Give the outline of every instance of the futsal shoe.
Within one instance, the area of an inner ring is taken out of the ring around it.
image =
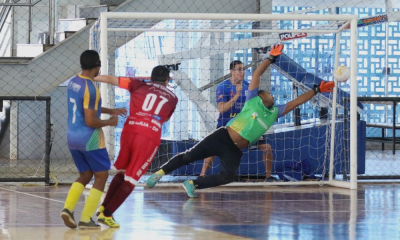
[[[98,217],[97,221],[108,226],[112,228],[119,228],[120,226],[117,222],[116,223],[114,219],[111,215],[111,217],[106,217],[103,212],[101,212]]]
[[[85,222],[81,221],[78,223],[79,228],[82,229],[97,229],[101,228],[101,226],[97,224],[96,224],[91,218],[89,222]]]
[[[195,191],[195,185],[194,185],[192,180],[188,180],[184,182],[183,181],[183,186],[186,191],[187,195],[192,198],[198,197],[197,196],[194,191]]]
[[[162,176],[162,175],[155,173],[151,175],[147,180],[145,185],[147,186],[145,187],[152,188],[153,188],[161,178]]]
[[[77,226],[76,221],[75,223],[73,212],[70,212],[68,209],[64,208],[61,213],[61,215],[60,215],[64,222],[64,224],[70,228],[76,228]]]

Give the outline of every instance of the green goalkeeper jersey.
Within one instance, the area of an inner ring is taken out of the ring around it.
[[[268,108],[264,105],[260,97],[256,96],[247,101],[246,102],[241,112],[234,118],[230,120],[226,126],[228,126],[240,134],[243,138],[247,140],[251,143],[257,140],[271,127],[278,117],[279,112],[278,107],[274,107]]]

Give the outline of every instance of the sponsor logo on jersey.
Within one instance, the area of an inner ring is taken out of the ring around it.
[[[166,87],[162,85],[158,84],[152,84],[152,87],[148,89],[151,90],[155,91],[153,92],[158,92],[159,94],[167,96],[169,98],[171,95],[173,98],[176,97],[174,93],[172,92]]]
[[[161,126],[160,122],[154,119],[152,119],[151,122],[152,123],[160,128],[161,128]]]
[[[222,99],[223,97],[223,95],[218,95],[217,97],[218,99]]]
[[[137,176],[141,176],[142,172],[142,171],[143,170],[139,169],[136,174]]]
[[[82,86],[78,84],[73,82],[70,82],[69,87],[71,89],[75,92],[79,92],[79,91],[81,87]]]
[[[159,121],[161,120],[161,117],[157,115],[152,115],[152,119],[153,118]]]
[[[140,112],[136,112],[135,114],[139,116],[145,116],[146,117],[151,115],[151,114]]]
[[[150,164],[154,157],[158,149],[158,148],[157,146],[151,155],[142,166],[141,169],[144,170],[145,170],[148,165]]]
[[[301,38],[307,37],[307,33],[282,33],[278,35],[280,36],[279,37],[281,41],[285,41],[290,40]]]
[[[236,108],[234,109],[239,109],[239,110],[243,108],[244,104],[243,102],[235,102],[234,107]]]
[[[257,118],[258,123],[266,130],[270,129],[268,128],[270,127],[263,122],[262,121],[260,118]]]
[[[141,121],[129,121],[129,125],[137,125],[145,127],[149,127],[149,124],[147,122]]]

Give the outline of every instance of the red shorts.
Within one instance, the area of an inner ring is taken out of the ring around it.
[[[125,170],[125,180],[130,182],[135,185],[137,184],[140,178],[147,170],[155,156],[157,152],[159,145],[152,140],[143,135],[135,133],[123,132],[120,140],[121,144],[121,148],[117,160],[114,165],[114,169],[119,170]]]

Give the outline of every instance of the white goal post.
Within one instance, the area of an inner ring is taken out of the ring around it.
[[[319,181],[296,181],[268,183],[264,182],[250,183],[252,185],[298,185],[302,184],[313,185],[323,184],[357,190],[357,136],[357,111],[359,107],[357,101],[357,18],[353,15],[283,14],[217,14],[102,12],[100,18],[92,28],[90,43],[91,48],[99,51],[102,64],[101,74],[124,76],[132,66],[131,60],[126,60],[127,64],[122,67],[117,64],[123,51],[124,56],[135,55],[142,51],[149,57],[149,64],[158,65],[172,65],[176,67],[172,72],[175,86],[184,98],[182,105],[177,111],[197,111],[195,115],[190,114],[180,117],[176,111],[168,126],[170,133],[165,140],[183,140],[192,139],[199,140],[212,131],[218,114],[211,97],[215,91],[205,91],[200,87],[208,84],[212,86],[217,84],[215,75],[222,76],[227,72],[219,72],[217,68],[213,69],[213,64],[220,61],[226,66],[232,60],[232,54],[250,54],[251,63],[247,67],[256,67],[261,49],[280,42],[291,46],[287,48],[288,60],[300,58],[296,54],[309,51],[318,52],[319,48],[307,49],[295,42],[300,40],[315,39],[321,36],[333,36],[331,41],[333,56],[333,69],[343,62],[351,68],[351,78],[342,91],[337,89],[342,85],[337,83],[333,94],[318,97],[318,106],[324,106],[330,110],[329,124],[324,128],[326,141],[324,147],[329,160],[329,165],[321,161],[319,168],[328,176]],[[337,137],[337,123],[347,116],[338,117],[337,109],[346,107],[350,110],[349,127],[349,153],[349,169],[350,179],[335,179],[335,137]],[[274,63],[274,71],[290,80],[293,87],[303,92],[310,89],[310,83],[296,78],[296,74],[290,72],[283,66],[299,66],[298,71],[303,71],[302,64],[293,63]],[[109,88],[102,83],[101,91],[104,107],[114,98],[114,93],[109,93]],[[350,106],[343,106],[343,99],[339,100],[338,96],[343,97],[343,92],[347,92],[350,99]],[[157,41],[131,42],[138,38],[143,37],[146,33]],[[344,31],[348,44],[345,50],[341,49],[341,37]],[[140,72],[140,62],[145,60],[137,60],[135,71]],[[312,75],[314,80],[318,78],[318,71],[309,75],[307,70],[308,77]],[[235,182],[228,185],[237,186],[249,183]],[[275,161],[287,150],[283,149],[282,152],[277,153]],[[131,43],[135,46],[131,51],[126,47]],[[183,120],[188,121],[187,128],[183,127]],[[293,130],[299,130],[301,126],[291,126]],[[114,141],[107,143],[114,148]],[[193,76],[201,76],[195,81]],[[286,130],[277,129],[275,133]],[[180,151],[177,146],[173,151]],[[273,81],[271,77],[267,76],[269,81]],[[197,161],[201,165],[203,161]],[[197,175],[191,173],[191,177]]]

